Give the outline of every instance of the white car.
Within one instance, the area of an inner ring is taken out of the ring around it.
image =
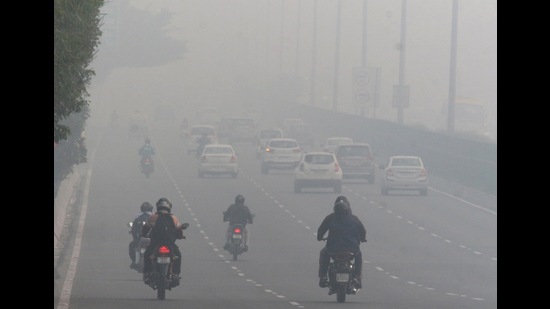
[[[413,190],[418,191],[422,195],[427,195],[428,183],[428,174],[420,157],[416,156],[393,156],[388,159],[388,164],[379,168],[384,169],[381,190],[382,195],[388,195],[388,191],[393,190]]]
[[[294,171],[294,192],[298,193],[302,192],[302,188],[307,188],[328,187],[333,188],[334,193],[341,193],[342,189],[342,171],[334,154],[329,152],[308,152],[304,154],[299,164]]]
[[[268,141],[273,138],[281,138],[283,137],[283,133],[281,129],[277,128],[263,128],[259,130],[258,131],[256,135],[256,158],[260,158],[264,152],[267,141]]]
[[[353,139],[350,137],[329,137],[322,146],[323,150],[327,152],[335,153],[336,150],[339,145],[348,144],[353,144]]]
[[[267,174],[270,169],[294,169],[300,161],[303,153],[302,150],[295,139],[287,138],[274,138],[269,140],[266,144],[265,150],[261,158],[261,174]]]
[[[207,144],[204,148],[202,153],[199,158],[198,176],[201,178],[206,174],[229,174],[235,179],[238,175],[238,161],[237,156],[232,146],[228,144]]]
[[[204,133],[208,137],[211,143],[217,143],[217,133],[215,127],[212,125],[208,125],[203,124],[199,125],[193,125],[189,131],[187,138],[188,140],[188,155],[196,151],[199,145],[197,142],[201,137]]]

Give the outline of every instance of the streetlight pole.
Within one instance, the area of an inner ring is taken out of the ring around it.
[[[406,0],[402,0],[402,5],[401,28],[400,53],[399,72],[399,86],[397,103],[398,105],[398,123],[403,125],[403,105],[405,104],[404,99],[404,72],[405,68],[406,34]]]
[[[340,30],[341,8],[341,0],[338,0],[337,5],[338,5],[337,12],[337,19],[336,40],[335,63],[334,75],[333,96],[333,110],[337,112],[338,94],[339,69],[339,63],[340,41]]]
[[[311,107],[315,105],[315,84],[316,64],[316,51],[317,53],[316,47],[317,41],[316,43],[317,35],[316,36],[317,28],[317,0],[314,0],[313,15],[313,29],[312,42],[311,73],[310,103]]]
[[[458,0],[453,0],[452,19],[451,46],[450,72],[449,85],[448,110],[447,132],[453,133],[455,128],[455,106],[456,84],[456,60],[457,38]]]

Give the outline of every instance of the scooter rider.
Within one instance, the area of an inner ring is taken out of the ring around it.
[[[239,194],[235,198],[235,203],[230,205],[227,210],[223,214],[223,222],[229,221],[229,224],[226,235],[226,242],[224,248],[225,250],[229,250],[230,246],[231,226],[234,224],[242,224],[243,230],[244,250],[247,251],[248,249],[248,231],[245,225],[248,223],[253,224],[253,216],[250,211],[248,207],[244,203],[245,199],[243,195]]]
[[[359,246],[361,242],[366,242],[366,230],[363,224],[358,217],[352,214],[349,201],[345,196],[340,196],[335,200],[334,207],[334,212],[325,217],[318,229],[317,236],[318,241],[323,240],[325,233],[329,232],[325,247],[320,251],[318,275],[320,279],[319,284],[320,287],[328,287],[328,282],[327,273],[330,260],[330,252],[348,251],[353,252],[355,257],[354,282],[356,288],[360,289],[362,286],[361,282],[362,264],[362,254]]]
[[[135,253],[136,248],[139,244],[141,238],[142,232],[143,222],[146,222],[151,215],[152,215],[153,207],[149,202],[143,202],[140,207],[140,212],[134,219],[132,223],[131,229],[131,233],[134,239],[129,243],[129,255],[131,259],[131,263],[130,268],[134,269],[138,268],[137,267],[135,259],[136,258]]]

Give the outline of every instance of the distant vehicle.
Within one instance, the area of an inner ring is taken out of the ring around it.
[[[238,161],[237,156],[232,146],[228,144],[207,144],[204,148],[202,153],[199,158],[198,176],[202,178],[206,174],[210,174],[219,175],[228,174],[235,178],[238,176]]]
[[[245,142],[254,143],[256,142],[255,138],[256,126],[254,119],[250,118],[235,117],[233,118],[221,118],[218,128],[218,135],[220,139],[226,140],[230,144],[238,142]]]
[[[334,153],[339,145],[346,144],[353,144],[353,139],[349,137],[328,137],[325,142],[322,146],[323,150],[329,152]]]
[[[420,157],[416,156],[391,156],[388,160],[387,165],[379,167],[384,170],[382,181],[381,191],[382,195],[388,195],[388,191],[393,190],[414,190],[419,191],[420,194],[425,196],[427,195],[428,181],[428,174]]]
[[[203,125],[193,125],[190,130],[188,134],[188,155],[196,151],[199,145],[198,140],[205,134],[209,138],[211,143],[216,143],[218,142],[216,130],[214,126],[202,124]]]
[[[306,123],[300,118],[287,118],[285,119],[284,119],[282,124],[282,128],[285,133],[287,133],[291,126],[296,125],[303,125]]]
[[[315,147],[315,137],[309,126],[305,124],[296,124],[290,126],[285,134],[286,137],[293,138],[297,140],[298,144],[302,147]]]
[[[351,144],[344,144],[337,147],[335,154],[342,170],[344,178],[363,178],[372,184],[375,180],[375,159],[369,144],[365,143],[355,143]]]
[[[341,193],[342,189],[342,171],[334,154],[329,152],[308,152],[303,155],[299,164],[294,171],[294,192],[298,193],[302,192],[302,188],[321,187],[326,187],[333,188],[334,193]]]
[[[260,158],[263,153],[264,153],[266,144],[270,139],[275,138],[282,138],[283,136],[283,132],[281,129],[277,128],[263,128],[259,130],[258,131],[255,138],[256,142],[256,158]]]
[[[269,140],[266,144],[265,152],[262,154],[261,163],[261,174],[267,174],[270,169],[294,169],[299,163],[303,154],[302,150],[295,139],[289,138],[274,138]]]

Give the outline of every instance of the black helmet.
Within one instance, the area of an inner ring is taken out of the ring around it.
[[[334,208],[334,212],[338,214],[351,214],[351,210],[349,201],[348,200],[345,196],[339,196],[335,201]]]
[[[153,210],[153,206],[148,202],[143,202],[145,203],[142,203],[140,207],[142,213],[143,212],[147,212],[147,211],[151,212]]]
[[[170,212],[172,208],[172,204],[167,198],[163,197],[159,199],[156,204],[157,210],[158,211],[164,209]]]
[[[235,199],[235,203],[239,204],[243,204],[245,200],[244,196],[243,196],[240,194],[236,196]]]

